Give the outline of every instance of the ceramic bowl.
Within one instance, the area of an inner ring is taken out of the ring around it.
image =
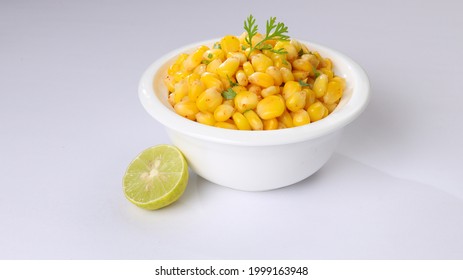
[[[173,145],[177,146],[184,154],[192,170],[202,177],[216,184],[243,191],[265,191],[288,186],[311,176],[327,162],[333,153],[345,127],[357,118],[366,107],[369,99],[370,87],[367,75],[359,65],[347,56],[335,50],[311,42],[301,41],[312,50],[316,50],[324,57],[330,58],[333,62],[335,74],[345,78],[346,86],[343,96],[335,110],[325,118],[307,125],[293,128],[265,131],[241,131],[212,127],[189,120],[176,114],[167,99],[168,93],[163,81],[169,67],[180,53],[190,53],[200,45],[212,45],[220,39],[195,43],[175,50],[163,56],[149,66],[142,76],[139,85],[139,98],[144,108],[155,120],[164,125]]]

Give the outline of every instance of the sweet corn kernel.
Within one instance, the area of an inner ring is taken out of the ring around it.
[[[189,85],[188,90],[188,96],[191,101],[196,101],[200,94],[206,90],[206,88],[203,83],[199,80],[195,80]]]
[[[175,96],[174,98],[174,102],[175,104],[181,101],[184,97],[188,95],[188,84],[186,80],[187,79],[184,79],[175,84],[174,89]]]
[[[298,92],[302,90],[302,88],[299,82],[293,81],[289,81],[285,83],[285,84],[282,91],[282,95],[286,101],[293,93]]]
[[[293,124],[295,127],[305,125],[310,123],[310,119],[309,115],[306,110],[302,109],[299,110],[294,112],[291,112],[291,116],[293,121]]]
[[[232,35],[227,35],[222,38],[220,42],[221,49],[227,54],[229,52],[238,52],[240,49],[240,42],[238,38]]]
[[[245,73],[247,77],[248,77],[255,72],[255,71],[252,65],[248,60],[247,62],[243,63],[243,70]]]
[[[203,60],[208,61],[212,61],[216,59],[221,59],[219,60],[224,61],[225,59],[225,52],[221,49],[209,49],[211,50],[206,50],[203,54]]]
[[[182,101],[176,104],[175,103],[174,109],[176,112],[178,114],[193,121],[196,120],[196,115],[199,111],[194,101]]]
[[[242,86],[247,86],[249,82],[247,77],[244,71],[242,70],[238,70],[236,73],[236,79],[239,85]]]
[[[299,59],[295,59],[292,63],[293,69],[298,70],[304,71],[306,72],[311,71],[313,67],[310,63],[309,60],[301,59],[303,58],[297,58]]]
[[[285,128],[290,128],[294,126],[291,114],[286,110],[285,110],[283,114],[277,118],[279,122],[279,123],[283,124]]]
[[[334,111],[338,104],[337,103],[333,103],[331,104],[324,104],[324,105],[328,110],[329,113],[332,113]]]
[[[278,125],[279,123],[277,119],[276,118],[272,118],[272,119],[263,120],[263,129],[266,130],[273,130],[278,129]]]
[[[248,110],[243,113],[244,116],[248,121],[250,125],[252,130],[263,130],[263,122],[254,110]],[[236,124],[236,121],[235,122]]]
[[[214,59],[216,60],[213,60],[209,63],[207,64],[206,68],[206,72],[208,72],[212,73],[217,74],[217,70],[222,63],[222,60],[218,59]]]
[[[213,87],[206,90],[200,95],[199,96],[196,101],[196,104],[198,108],[201,112],[209,112],[213,113],[218,106],[222,103],[223,99],[223,98],[220,92],[214,87]]]
[[[272,77],[269,74],[260,72],[256,72],[254,73],[248,77],[249,82],[255,85],[256,85],[260,86],[264,88],[274,85],[274,81]]]
[[[306,111],[312,103],[313,104],[316,100],[316,96],[314,91],[308,88],[303,88],[303,92],[304,90],[306,93],[306,106],[305,104],[304,108]]]
[[[321,74],[316,78],[313,86],[313,90],[315,93],[317,98],[321,98],[326,92],[327,87],[328,83],[328,76],[325,74]]]
[[[332,104],[337,102],[342,96],[342,87],[341,83],[335,80],[331,80],[333,81],[328,82],[328,84],[326,92],[324,96],[323,97],[323,102],[327,104]]]
[[[243,91],[247,91],[247,88],[243,86],[239,85],[232,87],[233,91],[236,93],[242,92]]]
[[[198,112],[196,115],[196,121],[203,124],[211,126],[214,126],[216,122],[214,117],[212,113],[208,112]]]
[[[301,57],[301,59],[309,61],[310,64],[316,69],[317,69],[320,62],[319,60],[315,55],[307,53],[308,54],[303,54]]]
[[[169,75],[164,78],[164,84],[167,88],[169,92],[173,92],[175,89],[174,84],[175,86],[175,81],[173,77]]]
[[[227,104],[220,104],[214,111],[214,117],[216,121],[222,122],[228,120],[233,114],[235,110],[236,109],[232,106]]]
[[[291,70],[285,67],[279,68],[282,75],[283,81],[285,83],[286,83],[290,81],[294,81],[295,80],[294,76],[291,71]]]
[[[206,66],[205,64],[201,64],[197,66],[193,71],[195,73],[199,75],[202,75],[205,71],[206,73]]]
[[[235,112],[232,117],[233,120],[235,124],[238,128],[240,130],[251,130],[251,127],[248,120],[247,119],[243,114],[239,112]]]
[[[272,59],[264,54],[257,54],[252,57],[251,62],[252,65],[254,70],[258,72],[265,72],[268,67],[273,66],[273,62]]]
[[[207,72],[206,72],[202,74],[200,79],[203,84],[204,84],[206,88],[217,88],[218,91],[223,91],[224,88],[222,83],[218,75],[213,73]]]
[[[319,120],[323,118],[328,110],[321,102],[318,101],[309,106],[309,107],[307,111],[309,115],[311,122],[314,122]]]
[[[280,92],[280,87],[276,86],[271,86],[261,90],[260,95],[261,93],[262,97],[266,97],[270,95],[279,94]]]
[[[217,127],[227,129],[238,130],[238,127],[234,124],[227,122],[216,122],[214,126]]]
[[[281,72],[277,67],[273,66],[269,66],[266,70],[265,73],[269,74],[273,79],[274,81],[274,85],[276,86],[280,86],[283,82],[283,78]]]
[[[240,66],[241,65],[248,60],[247,59],[247,58],[245,54],[241,52],[231,52],[227,53],[227,58],[234,57],[234,58],[238,58],[240,62]]]
[[[293,70],[292,72],[294,79],[294,80],[299,81],[307,79],[309,77],[310,73],[309,71]]]
[[[239,58],[235,57],[231,57],[229,58],[228,58],[218,67],[217,72],[218,75],[224,78],[229,78],[234,76],[239,67],[240,63],[240,62]]]
[[[306,92],[301,90],[290,95],[286,100],[286,108],[293,112],[300,111],[298,110],[303,109],[306,103]]]
[[[203,55],[205,51],[209,49],[209,48],[205,46],[201,46],[191,54],[183,61],[182,65],[182,69],[186,70],[187,71],[191,71],[199,65],[200,65],[202,60],[203,60]]]
[[[240,112],[244,112],[244,111],[256,108],[256,107],[258,103],[258,98],[256,94],[252,92],[248,91],[244,91],[237,94],[234,99],[235,108]]]
[[[260,118],[264,120],[266,119],[270,119],[278,117],[285,111],[285,104],[282,98],[281,98],[277,95],[271,95],[264,98],[260,101],[258,103],[256,108],[256,112]]]

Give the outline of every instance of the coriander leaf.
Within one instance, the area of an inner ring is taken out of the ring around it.
[[[299,80],[298,83],[302,86],[307,86],[311,87],[312,85],[307,83],[304,81],[303,80]]]
[[[239,84],[230,79],[230,78],[227,74],[227,79],[229,82],[231,87],[233,87],[239,85]]]
[[[320,74],[320,72],[313,66],[312,66],[315,78],[317,78]]]
[[[207,57],[210,59],[213,58],[213,54],[211,53],[209,53]]]
[[[233,99],[237,94],[232,88],[228,88],[226,91],[222,92],[222,96],[226,99]]]

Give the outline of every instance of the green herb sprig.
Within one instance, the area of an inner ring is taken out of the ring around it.
[[[252,42],[252,38],[257,35],[258,31],[258,25],[255,23],[256,21],[252,14],[244,21],[244,29],[247,33],[247,36],[245,38],[246,43],[249,45],[249,49],[248,56],[255,50],[269,50],[276,53],[283,54],[287,52],[283,48],[276,50],[269,44],[265,41],[272,40],[288,41],[290,38],[288,34],[288,27],[284,23],[280,22],[276,23],[276,17],[271,17],[266,23],[266,30],[265,37],[259,42],[253,46]]]

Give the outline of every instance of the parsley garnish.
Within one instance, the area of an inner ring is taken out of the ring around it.
[[[226,99],[233,99],[237,94],[232,88],[228,88],[226,91],[222,92],[222,96]]]
[[[303,80],[299,80],[298,83],[302,86],[307,86],[311,87],[312,85],[307,83],[304,81]]]
[[[252,44],[252,39],[257,33],[258,27],[255,23],[255,19],[251,14],[244,22],[244,28],[248,35],[245,38],[246,43],[249,45],[249,50],[248,57],[252,52],[253,50],[258,49],[258,50],[269,49],[273,49],[273,47],[268,49],[268,44],[264,43],[269,40],[278,40],[285,41],[289,40],[288,32],[288,28],[285,24],[280,22],[276,23],[276,17],[271,17],[266,23],[266,31],[264,39],[256,44],[254,47]],[[275,50],[282,52],[281,48],[280,50]]]

